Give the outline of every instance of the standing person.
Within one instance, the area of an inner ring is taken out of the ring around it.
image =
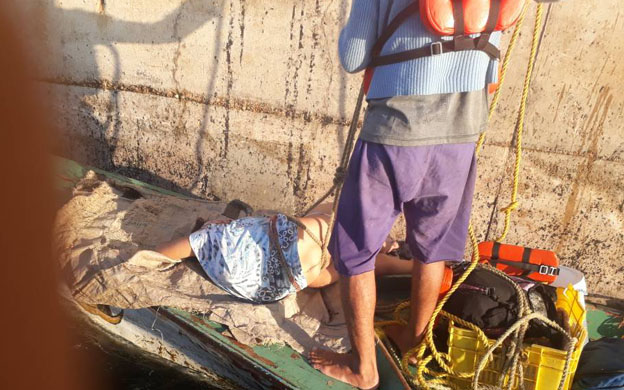
[[[376,298],[374,271],[376,256],[399,214],[405,214],[407,241],[415,258],[412,271],[411,311],[408,325],[388,327],[385,332],[400,348],[402,353],[420,344],[435,307],[443,276],[445,261],[463,261],[475,180],[475,143],[487,123],[487,84],[496,82],[498,62],[482,51],[470,50],[437,54],[433,51],[438,42],[453,38],[436,36],[425,27],[416,13],[405,20],[384,45],[381,54],[385,55],[430,46],[434,55],[376,68],[368,95],[368,108],[361,133],[353,153],[339,203],[336,222],[329,248],[340,276],[342,296],[352,348],[351,353],[343,354],[321,350],[312,351],[308,359],[313,366],[329,376],[363,389],[375,388],[378,383],[373,323]],[[365,69],[371,63],[373,47],[387,25],[401,11],[411,4],[412,0],[353,0],[349,20],[339,36],[339,52],[342,64],[347,72],[354,73]],[[493,32],[488,41],[498,47],[501,33]]]

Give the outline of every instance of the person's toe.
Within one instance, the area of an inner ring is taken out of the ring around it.
[[[319,365],[324,361],[322,351],[316,349],[311,351],[308,355],[308,360],[311,365]]]
[[[316,349],[314,349],[310,351],[307,356],[309,360],[318,359],[318,350]]]

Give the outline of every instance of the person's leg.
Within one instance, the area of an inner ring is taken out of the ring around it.
[[[445,263],[442,261],[429,264],[425,264],[415,259],[413,260],[412,283],[410,300],[410,314],[409,321],[407,326],[390,326],[386,328],[386,333],[395,343],[399,348],[402,354],[417,346],[423,339],[426,329],[428,323],[436,306],[443,278]]]
[[[435,145],[418,197],[403,205],[407,224],[407,241],[415,258],[413,272],[409,323],[407,327],[396,326],[387,328],[387,332],[403,353],[417,346],[422,340],[428,323],[436,306],[444,273],[445,261],[459,261],[463,260],[476,174],[476,166],[474,158],[474,144]]]
[[[329,376],[362,389],[368,389],[374,387],[379,381],[376,358],[374,330],[374,313],[376,297],[374,270],[353,276],[340,276],[341,296],[351,342],[352,352],[345,354],[341,354],[326,350],[313,350],[310,354],[309,359],[312,366]]]
[[[408,325],[409,335],[409,346],[413,347],[420,343],[422,339],[429,321],[437,303],[444,273],[445,261],[426,264],[416,260],[413,265],[410,313]]]
[[[400,210],[401,203],[394,194],[394,177],[393,168],[384,145],[370,143],[359,141],[350,163],[348,175],[341,195],[336,223],[332,235],[329,248],[340,278],[343,305],[352,348],[351,353],[341,354],[328,351],[316,350],[310,353],[310,362],[313,366],[329,376],[361,388],[373,387],[378,381],[373,321],[376,298],[374,270],[375,266],[374,261]]]

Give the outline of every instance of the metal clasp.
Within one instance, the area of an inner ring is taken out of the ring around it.
[[[431,56],[443,54],[443,49],[442,42],[438,41],[439,42],[434,42],[430,44],[430,52]]]
[[[545,265],[541,265],[540,264],[538,273],[542,275],[544,275],[555,276],[557,272],[557,269],[558,268]]]

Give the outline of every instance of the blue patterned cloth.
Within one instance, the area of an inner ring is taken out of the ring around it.
[[[245,217],[226,224],[207,224],[202,229],[191,234],[189,238],[190,244],[195,255],[213,283],[230,294],[245,300],[260,303],[275,302],[296,291],[281,264],[276,250],[271,246],[269,234],[270,220],[265,217]],[[298,235],[298,227],[285,216],[278,214],[276,221],[279,242],[287,263],[295,280],[303,290],[307,285],[302,269],[297,247]]]

